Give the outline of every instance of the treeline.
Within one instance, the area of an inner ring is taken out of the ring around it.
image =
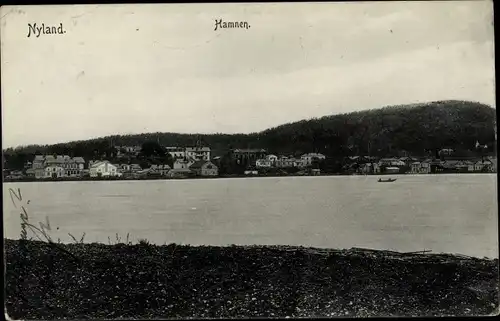
[[[328,157],[337,158],[354,155],[388,156],[419,155],[434,155],[436,150],[444,148],[454,149],[458,154],[466,154],[475,153],[474,147],[477,141],[489,147],[481,153],[494,153],[496,144],[494,131],[495,109],[484,104],[466,101],[443,101],[412,105],[393,106],[377,109],[323,117],[286,124],[257,133],[245,134],[198,134],[152,133],[133,135],[118,135],[89,140],[42,146],[26,146],[15,149],[8,149],[3,152],[9,166],[16,167],[25,160],[29,160],[35,154],[64,154],[72,156],[82,156],[87,160],[105,157],[110,158],[117,153],[114,146],[140,146],[145,142],[155,141],[164,146],[194,146],[198,145],[211,147],[213,156],[224,156],[231,148],[264,148],[273,153],[292,155],[298,155],[309,152],[320,152]]]

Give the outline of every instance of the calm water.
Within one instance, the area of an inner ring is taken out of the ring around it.
[[[54,239],[69,242],[68,232],[79,238],[85,232],[85,242],[115,242],[117,233],[124,240],[129,232],[131,242],[145,237],[153,243],[162,244],[172,242],[197,245],[202,244],[222,245],[229,244],[283,244],[339,248],[362,247],[403,251],[431,250],[435,252],[459,253],[481,257],[498,257],[498,212],[496,192],[496,175],[474,175],[400,176],[395,183],[376,183],[377,177],[352,176],[190,180],[101,182],[13,183],[4,184],[4,226],[6,238],[19,238],[20,226],[19,212],[13,206],[7,189],[20,187],[25,200],[22,204],[26,206],[32,223],[45,222],[45,216],[49,218]]]

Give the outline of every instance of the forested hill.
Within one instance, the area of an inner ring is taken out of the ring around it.
[[[147,141],[157,141],[164,146],[193,146],[197,144],[211,147],[215,154],[222,154],[231,148],[264,148],[273,153],[297,154],[315,151],[331,156],[361,155],[394,156],[407,152],[413,155],[423,155],[429,151],[444,148],[451,148],[457,150],[473,150],[476,142],[488,145],[491,150],[495,144],[494,123],[496,113],[494,108],[480,103],[461,101],[441,101],[414,105],[393,106],[377,109],[323,117],[286,124],[257,133],[247,134],[196,134],[154,133],[105,137],[97,139],[46,146],[29,146],[3,151],[7,154],[18,153],[31,155],[35,153],[53,153],[87,157],[106,153],[112,146],[131,145],[140,145]]]

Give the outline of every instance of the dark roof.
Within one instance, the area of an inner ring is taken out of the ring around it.
[[[460,160],[446,160],[444,163],[447,165],[453,165],[460,164],[463,162]]]
[[[211,163],[212,162],[202,160],[194,162],[191,166],[188,167],[191,169],[199,169],[204,165],[207,163]]]
[[[156,164],[152,165],[151,165],[150,169],[155,170],[160,170],[171,169],[169,165],[165,164],[155,165]]]
[[[264,149],[234,149],[233,152],[238,153],[264,153],[267,151]]]
[[[184,149],[191,151],[210,151],[210,147],[187,147]]]

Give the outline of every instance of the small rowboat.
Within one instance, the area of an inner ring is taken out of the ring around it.
[[[393,182],[397,180],[398,179],[391,179],[391,178],[384,180],[379,178],[378,182]]]

